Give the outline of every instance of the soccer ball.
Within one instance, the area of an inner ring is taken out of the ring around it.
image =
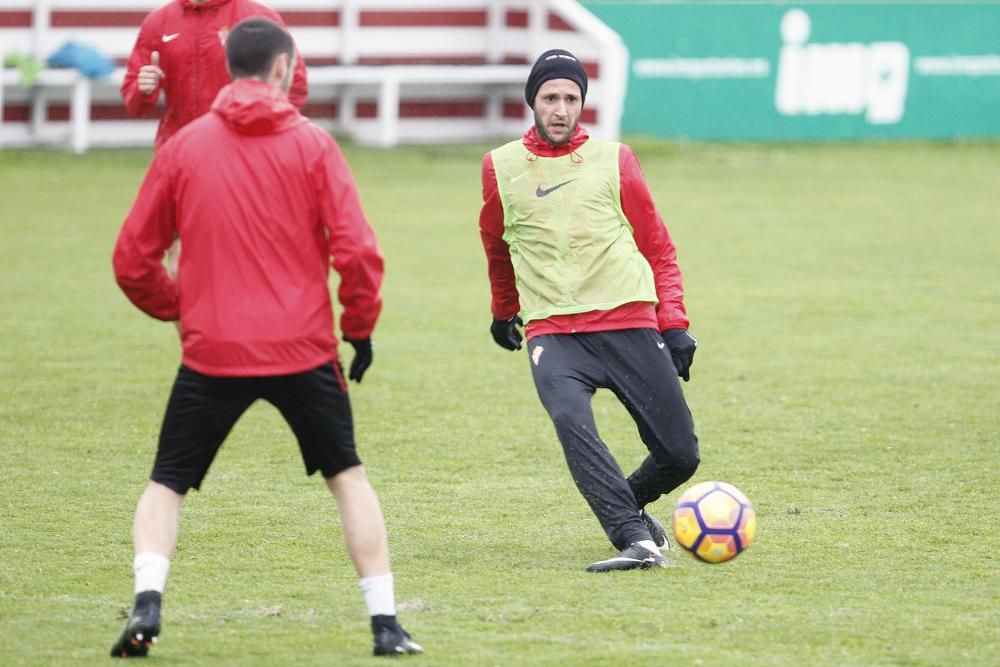
[[[735,557],[752,544],[756,528],[756,514],[747,496],[730,484],[718,481],[707,481],[692,486],[680,496],[672,517],[672,525],[674,536],[681,547],[698,560],[709,563],[722,563]]]

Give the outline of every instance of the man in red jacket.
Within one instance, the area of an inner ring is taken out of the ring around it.
[[[167,4],[153,11],[145,18],[128,61],[121,92],[128,114],[140,117],[147,116],[153,111],[162,89],[166,103],[165,111],[159,123],[153,147],[158,148],[182,127],[196,118],[208,112],[219,90],[231,81],[226,65],[225,43],[231,27],[245,17],[262,16],[284,25],[277,12],[253,0],[172,0]],[[305,62],[297,56],[293,81],[287,97],[299,109],[305,104],[308,90]],[[168,263],[172,272],[176,272],[180,244],[174,244],[168,253]]]
[[[285,30],[265,18],[250,18],[232,27],[226,49],[234,81],[219,92],[210,112],[181,129],[156,155],[118,237],[112,260],[117,282],[133,304],[156,319],[180,322],[183,358],[166,410],[150,481],[138,504],[134,525],[136,601],[124,631],[112,649],[112,656],[144,656],[159,635],[161,598],[176,541],[180,507],[188,490],[198,489],[218,450],[238,418],[259,398],[278,408],[296,436],[308,475],[320,470],[340,509],[347,549],[357,571],[371,618],[376,656],[421,652],[397,621],[386,533],[379,502],[356,452],[347,388],[339,362],[328,283],[330,262],[340,276],[341,330],[356,351],[348,377],[359,382],[372,361],[371,335],[381,309],[382,255],[363,213],[351,173],[334,139],[303,117],[287,98],[295,61],[293,41]],[[178,233],[185,247],[176,281],[162,266],[163,255]]]
[[[568,51],[555,49],[542,54],[532,68],[525,89],[526,102],[534,109],[535,125],[521,138],[486,154],[483,164],[483,207],[479,218],[492,292],[492,336],[499,345],[512,351],[521,349],[522,336],[517,327],[525,323],[529,358],[537,392],[554,425],[574,480],[619,554],[587,566],[593,572],[649,568],[666,565],[660,550],[669,548],[665,528],[643,508],[691,477],[699,463],[697,438],[677,376],[687,381],[697,341],[690,335],[675,247],[655,207],[633,151],[626,145],[592,139],[578,123],[587,91],[587,76],[581,63]],[[598,434],[590,402],[597,388],[610,388],[629,411],[650,454],[627,479]]]
[[[158,128],[155,144],[157,148],[187,123],[208,112],[219,90],[231,81],[226,66],[225,43],[231,28],[244,18],[255,16],[265,17],[284,25],[277,12],[253,0],[172,0],[167,4],[153,11],[145,18],[128,61],[121,92],[128,114],[144,117],[153,111],[161,90],[165,94],[166,108]],[[308,96],[305,64],[301,58],[296,58],[295,72],[288,97],[300,109]]]

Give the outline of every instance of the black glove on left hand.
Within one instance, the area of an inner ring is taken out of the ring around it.
[[[365,372],[371,366],[373,359],[373,343],[371,338],[356,340],[345,338],[344,340],[352,345],[355,351],[355,355],[350,366],[348,378],[360,383]]]
[[[697,345],[697,340],[685,329],[678,328],[664,330],[661,335],[670,352],[679,376],[687,383],[690,378],[690,367],[693,363],[693,358]]]
[[[507,320],[494,319],[490,328],[491,334],[495,342],[500,346],[508,350],[513,351],[521,349],[523,337],[517,327],[523,325],[521,318],[517,316]]]

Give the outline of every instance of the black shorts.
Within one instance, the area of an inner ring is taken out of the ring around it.
[[[192,488],[198,489],[221,445],[241,415],[258,399],[265,399],[278,409],[296,436],[308,476],[320,470],[327,479],[346,469],[361,464],[355,449],[352,412],[340,367],[331,362],[312,370],[292,375],[265,377],[210,377],[180,366],[165,413],[151,479],[181,494]]]

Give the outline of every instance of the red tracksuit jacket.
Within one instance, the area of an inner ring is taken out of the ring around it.
[[[381,309],[380,287],[384,261],[360,204],[353,177],[337,144],[328,134],[304,118],[279,89],[254,79],[242,79],[222,88],[210,112],[182,128],[156,154],[120,232],[112,259],[117,282],[131,301],[146,313],[161,320],[180,320],[184,365],[210,376],[265,376],[297,373],[336,359],[337,348],[328,280],[330,264],[340,275],[341,330],[346,338],[369,338]],[[170,279],[161,260],[177,234],[182,244],[177,280]]]
[[[277,12],[252,0],[210,0],[200,5],[187,0],[173,0],[150,13],[143,21],[137,40],[129,57],[121,91],[127,112],[138,117],[150,115],[156,104],[160,90],[145,96],[138,91],[137,81],[138,71],[141,66],[150,64],[152,51],[159,52],[160,68],[165,72],[160,84],[166,98],[166,110],[160,121],[155,142],[156,149],[185,124],[208,112],[219,90],[231,81],[226,65],[224,42],[230,29],[241,20],[250,16],[261,16],[285,25]],[[301,108],[305,102],[308,93],[305,64],[302,58],[297,57],[292,86],[288,96],[292,103]]]
[[[661,331],[672,328],[687,328],[689,323],[685,307],[681,272],[676,260],[676,250],[668,231],[656,209],[634,152],[629,146],[622,145],[619,155],[620,193],[623,212],[632,226],[637,247],[652,267],[659,303],[655,306],[644,302],[628,303],[608,311],[594,311],[570,315],[559,315],[529,323],[525,331],[528,338],[548,334],[578,333],[643,328],[651,328]],[[491,155],[487,153],[483,160],[482,176],[484,204],[480,216],[480,231],[487,258],[492,297],[491,311],[495,319],[510,319],[518,313],[520,305],[508,246],[502,237],[504,230],[504,217]],[[522,140],[524,146],[532,153],[540,157],[559,157],[571,153],[590,138],[584,127],[578,125],[569,142],[560,146],[554,146],[539,136],[534,126],[526,132]]]

